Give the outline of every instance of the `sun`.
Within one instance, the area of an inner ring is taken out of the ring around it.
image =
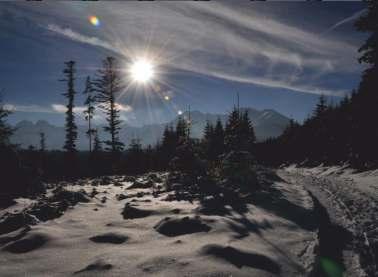
[[[130,73],[132,80],[138,83],[146,83],[152,80],[155,74],[153,65],[149,60],[143,59],[139,59],[132,63],[132,64],[130,68]]]

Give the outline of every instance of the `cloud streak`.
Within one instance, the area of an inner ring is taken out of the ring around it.
[[[111,45],[111,44],[96,37],[90,36],[86,36],[78,33],[69,28],[64,28],[59,26],[55,24],[48,24],[46,28],[48,30],[52,32],[56,33],[74,41],[87,44],[94,46],[101,47],[112,51],[116,48]]]
[[[249,2],[233,5],[226,2],[211,2],[207,3],[191,2],[174,3],[160,2],[153,5],[141,7],[140,3],[112,3],[89,5],[83,3],[52,5],[43,10],[47,17],[41,22],[46,30],[71,40],[112,51],[119,54],[128,62],[138,56],[147,55],[151,56],[164,73],[164,69],[177,69],[237,82],[253,84],[270,88],[290,90],[305,93],[337,95],[346,93],[340,89],[320,86],[322,77],[337,73],[351,73],[359,69],[355,58],[357,46],[339,39],[322,36],[320,32],[306,30],[302,23],[300,27],[282,17],[275,16],[274,12],[267,14],[256,5],[251,6]],[[83,19],[88,18],[88,12],[99,16],[102,23],[101,28],[95,28]],[[327,32],[358,17],[363,11],[359,11],[351,16],[333,25]],[[66,22],[67,14],[71,14],[68,28]]]
[[[355,20],[361,16],[362,14],[366,12],[366,9],[363,9],[342,20],[336,23],[329,28],[321,34],[326,34],[332,31],[340,26],[341,26],[347,23]]]

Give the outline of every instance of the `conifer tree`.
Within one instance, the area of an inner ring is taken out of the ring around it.
[[[166,164],[167,166],[169,161],[174,155],[177,144],[177,136],[175,131],[174,130],[172,125],[168,126],[166,126],[163,133],[161,148],[163,158],[165,166]]]
[[[207,142],[211,142],[212,139],[214,135],[214,127],[208,119],[206,122],[206,124],[204,128],[204,137],[203,137],[206,143]]]
[[[324,114],[328,107],[326,99],[326,97],[322,94],[319,98],[319,100],[316,106],[314,113],[314,117],[320,117]]]
[[[225,146],[227,151],[232,151],[239,150],[239,146],[240,146],[239,142],[240,118],[240,114],[239,110],[235,106],[234,108],[230,114],[229,114],[225,129]]]
[[[251,151],[252,147],[256,140],[254,129],[251,121],[248,114],[248,111],[246,111],[242,114],[241,118],[239,135],[240,141],[240,149],[246,151]]]
[[[1,94],[0,96],[0,146],[6,146],[10,145],[10,136],[12,135],[13,131],[13,129],[7,124],[6,120],[10,113],[10,111],[4,108],[4,106],[2,103]]]
[[[44,153],[46,151],[45,134],[44,132],[40,132],[39,134],[40,138],[40,152]]]
[[[76,152],[76,146],[75,142],[77,138],[77,127],[75,123],[74,106],[74,99],[76,92],[74,88],[74,83],[75,79],[74,75],[76,71],[75,70],[75,61],[69,61],[65,63],[66,67],[63,71],[65,78],[60,81],[67,82],[67,91],[63,95],[67,98],[68,102],[66,106],[67,109],[66,114],[66,121],[65,125],[66,133],[66,138],[64,148],[68,153],[72,153]]]
[[[214,129],[214,137],[213,141],[215,156],[218,157],[222,154],[224,153],[224,129],[221,121],[220,118],[218,118]]]
[[[116,68],[116,62],[115,58],[111,57],[107,57],[103,62],[102,68],[98,70],[98,78],[94,82],[95,88],[98,93],[97,98],[96,98],[100,105],[99,105],[104,111],[107,117],[106,119],[108,126],[104,127],[104,130],[110,134],[111,139],[104,142],[108,146],[106,150],[110,151],[114,154],[120,153],[123,149],[124,145],[119,139],[119,132],[121,123],[120,116],[120,110],[118,105],[116,102],[116,96],[120,93],[122,88],[121,83],[121,79],[119,73]]]
[[[83,93],[86,95],[86,99],[84,104],[86,105],[86,110],[84,110],[85,120],[89,121],[88,122],[88,128],[86,132],[87,135],[89,139],[89,152],[93,151],[92,150],[92,138],[96,130],[94,129],[93,128],[91,122],[94,115],[95,108],[94,105],[95,101],[94,90],[92,83],[89,76],[88,76],[86,80],[86,84],[85,89]]]
[[[96,153],[102,152],[102,144],[100,140],[98,135],[98,131],[96,129],[94,132],[94,139],[93,152]]]
[[[359,61],[367,65],[367,67],[363,73],[361,81],[359,85],[358,93],[352,97],[351,111],[353,115],[352,122],[352,128],[351,133],[355,134],[352,139],[352,147],[358,166],[371,166],[371,164],[378,164],[378,148],[376,144],[378,140],[378,128],[377,124],[371,124],[372,118],[376,119],[378,116],[378,95],[377,91],[378,83],[378,26],[377,22],[378,14],[378,2],[374,0],[366,0],[367,10],[355,23],[358,30],[364,32],[370,33],[368,38],[358,51],[362,54]]]
[[[187,139],[188,131],[188,125],[186,121],[183,117],[180,116],[178,119],[176,127],[176,134],[179,141],[185,140]]]
[[[214,144],[213,146],[214,138],[214,127],[208,119],[204,128],[203,134],[204,132],[203,141],[203,146],[205,155],[207,159],[212,160],[214,159]]]

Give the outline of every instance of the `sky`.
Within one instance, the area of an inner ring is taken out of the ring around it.
[[[65,61],[76,60],[76,115],[79,124],[83,123],[84,82],[87,76],[94,78],[105,57],[114,56],[118,62],[118,68],[125,88],[117,97],[122,119],[127,124],[136,126],[166,122],[188,109],[211,113],[228,113],[236,103],[236,93],[240,95],[240,106],[258,109],[273,109],[300,122],[311,113],[320,94],[326,95],[331,103],[335,103],[358,86],[363,66],[358,63],[358,50],[368,35],[357,32],[353,25],[354,20],[365,11],[365,4],[360,2],[271,2],[225,1],[199,2],[195,1],[131,2],[62,2],[26,2],[0,3],[0,87],[6,107],[14,111],[9,119],[12,124],[22,120],[45,120],[56,125],[64,125],[65,98],[61,95],[65,90],[65,82],[60,82]],[[130,68],[140,59],[147,61],[153,66],[154,76],[150,81],[143,84],[135,82],[130,76]],[[95,119],[97,124],[104,123],[104,118],[99,111]],[[95,16],[98,21],[91,22],[90,16]]]

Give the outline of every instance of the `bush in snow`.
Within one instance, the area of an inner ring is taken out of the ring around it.
[[[253,187],[257,185],[257,181],[256,174],[254,169],[254,165],[255,161],[251,153],[244,151],[231,151],[223,157],[221,164],[220,171],[220,177],[224,179],[225,182],[233,186],[237,185],[244,187]]]

